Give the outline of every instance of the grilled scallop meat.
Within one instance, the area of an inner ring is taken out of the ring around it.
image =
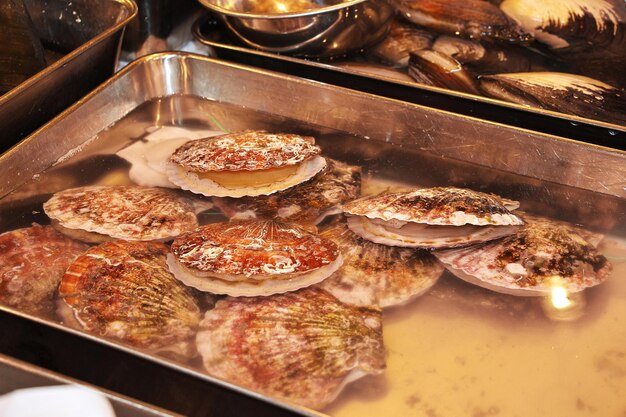
[[[379,310],[345,305],[328,293],[318,288],[308,288],[295,292],[264,297],[246,298],[227,298],[218,302],[215,308],[206,313],[197,337],[197,346],[207,372],[216,377],[267,395],[276,398],[293,402],[310,408],[319,409],[333,401],[346,384],[366,375],[382,373],[385,367],[382,331],[382,317]]]
[[[115,239],[138,240],[168,240],[184,232],[195,229],[198,225],[195,212],[197,208],[192,201],[170,190],[137,186],[87,186],[62,191],[54,194],[44,205],[45,212],[52,220],[54,226],[67,235],[87,242],[98,243]]]
[[[193,356],[196,352],[192,341],[202,317],[192,290],[183,285],[172,276],[166,265],[167,246],[158,242],[142,242],[118,240],[93,247],[73,263],[62,278],[59,288],[60,298],[58,312],[66,324],[102,336],[118,340],[150,352],[185,358]]]
[[[432,287],[444,271],[444,267],[427,251],[415,249],[395,247],[377,244],[362,238],[351,231],[343,221],[326,227],[319,235],[333,241],[339,246],[344,260],[343,267],[321,283],[320,287],[331,293],[343,302],[359,306],[375,305],[383,308],[406,304]]]
[[[303,229],[298,226],[269,221],[253,221],[247,221],[209,224],[175,239],[168,257],[168,265],[176,277],[184,283],[203,291],[234,296],[258,296],[297,290],[320,282],[338,269],[342,263],[342,257],[335,243]]]
[[[554,286],[561,286],[568,292],[577,292],[599,284],[606,280],[612,268],[606,258],[597,251],[595,244],[601,239],[589,232],[561,222],[527,215],[523,217],[527,224],[513,235],[498,241],[475,247],[437,252],[436,255],[453,274],[469,282],[499,292],[515,295],[537,296],[549,294]]]
[[[310,179],[326,166],[325,158],[319,156],[320,148],[314,144],[314,138],[290,134],[275,134],[257,131],[247,131],[242,133],[228,134],[190,141],[179,147],[172,155],[164,168],[169,180],[183,189],[207,196],[234,197],[268,195],[294,186]]]
[[[19,229],[0,234],[0,303],[13,307],[27,313],[42,315],[51,315],[54,311],[54,295],[63,274],[72,261],[82,253],[87,250],[88,246],[64,236],[49,226],[32,225],[32,227]]]
[[[344,205],[343,210],[348,216],[348,227],[358,235],[376,243],[394,246],[435,249],[466,246],[499,238],[514,233],[524,221],[509,211],[518,207],[518,202],[500,198],[499,196],[453,187],[437,187],[397,193],[386,193],[353,201]]]
[[[327,168],[312,179],[296,187],[267,196],[232,198],[213,198],[215,205],[220,208],[225,215],[232,219],[269,218],[279,218],[283,220],[303,224],[318,224],[328,215],[341,212],[340,205],[347,201],[357,198],[359,194],[361,181],[361,172],[359,167],[348,165],[338,161],[327,159]]]

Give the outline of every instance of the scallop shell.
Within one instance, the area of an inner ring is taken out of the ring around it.
[[[586,231],[561,222],[527,215],[523,217],[527,224],[515,234],[502,240],[475,247],[437,252],[435,254],[446,266],[455,275],[471,283],[499,292],[515,295],[539,296],[549,294],[556,281],[569,292],[577,292],[602,283],[608,276],[612,268],[606,258],[598,252],[594,245],[599,239]]]
[[[343,267],[321,283],[320,287],[331,293],[343,302],[359,306],[376,305],[382,308],[406,304],[432,287],[445,269],[430,253],[426,251],[380,245],[361,238],[350,230],[344,222],[339,222],[324,229],[319,235],[333,241],[339,246],[344,260]]]
[[[172,191],[163,189],[137,186],[89,186],[65,190],[54,194],[44,205],[45,212],[56,223],[62,227],[61,231],[68,233],[84,231],[93,233],[89,234],[83,233],[77,238],[96,243],[113,238],[133,240],[166,240],[197,227],[198,223],[195,213],[196,209],[192,201]]]
[[[519,207],[518,202],[501,198],[495,195],[452,187],[438,187],[414,190],[409,192],[386,193],[353,201],[344,205],[343,212],[349,215],[348,222],[349,228],[360,236],[377,243],[396,246],[427,248],[442,248],[464,246],[502,237],[512,233],[524,222],[508,210]]]
[[[267,295],[295,290],[318,283],[329,276],[341,266],[342,262],[341,254],[334,243],[298,227],[273,221],[240,221],[242,222],[213,223],[181,236],[174,240],[168,260],[168,265],[177,278],[188,285],[204,291],[235,296],[248,296]]]
[[[223,134],[221,131],[201,130],[192,130],[171,126],[163,126],[140,140],[136,141],[118,152],[117,155],[128,161],[131,165],[128,174],[130,179],[136,184],[146,186],[174,188],[179,188],[169,181],[163,170],[163,165],[177,148],[190,140]]]
[[[187,170],[198,172],[233,171],[250,171],[270,169],[299,164],[306,160],[317,156],[321,151],[319,147],[315,145],[313,137],[306,137],[293,134],[273,134],[260,131],[249,131],[240,133],[228,134],[190,141],[177,149],[170,158],[171,162]]]
[[[239,220],[255,218],[279,218],[284,220],[302,224],[319,224],[327,215],[342,211],[337,206],[347,201],[354,199],[359,195],[361,179],[361,168],[326,158],[327,168],[311,180],[296,187],[267,196],[232,198],[213,198],[214,203],[227,216],[232,219]]]
[[[170,158],[170,162],[163,164],[163,168],[170,181],[183,189],[207,196],[226,197],[234,197],[266,195],[292,187],[312,178],[326,166],[325,158],[319,156],[320,148],[314,144],[314,138],[290,134],[273,134],[260,131],[248,131],[240,133],[222,135],[188,142],[177,149]],[[201,173],[238,172],[248,172],[253,173],[290,166],[298,167],[296,172],[283,179],[270,184],[229,187],[224,186],[207,178],[200,178]]]
[[[266,297],[227,299],[219,301],[214,309],[206,313],[197,337],[197,345],[207,372],[216,377],[272,397],[296,403],[310,408],[319,409],[333,401],[346,384],[368,374],[381,374],[385,368],[382,332],[382,318],[379,310],[345,305],[328,293],[318,288],[308,288],[296,292]]]
[[[68,324],[98,335],[120,340],[131,345],[157,353],[166,353],[185,357],[194,356],[193,338],[200,322],[201,314],[191,290],[178,282],[167,269],[166,260],[167,246],[157,242],[142,242],[117,240],[93,247],[73,263],[62,278],[59,288],[59,312]]]
[[[51,315],[54,311],[53,297],[63,274],[72,261],[87,249],[87,245],[73,240],[61,234],[49,226],[42,226],[34,224],[32,227],[19,229],[0,234],[0,303],[13,307],[27,313],[43,315]]]

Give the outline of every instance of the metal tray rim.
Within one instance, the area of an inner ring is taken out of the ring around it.
[[[607,122],[549,110],[527,106],[495,99],[447,89],[439,87],[399,80],[381,75],[361,73],[345,68],[327,63],[314,61],[306,59],[256,50],[242,46],[218,42],[207,39],[201,34],[200,25],[201,16],[193,25],[192,32],[196,40],[206,46],[231,50],[244,54],[248,54],[275,60],[282,61],[333,71],[352,76],[356,76],[368,79],[393,83],[417,90],[423,90],[488,104],[533,113],[539,115],[551,117],[575,123],[585,123],[616,131],[626,132],[626,126],[619,125]]]
[[[138,8],[136,4],[133,0],[113,0],[123,5],[128,9],[129,13],[127,17],[103,31],[93,38],[71,51],[60,59],[32,76],[0,97],[0,108],[3,103],[12,99],[23,91],[33,86],[38,84],[51,75],[56,69],[65,65],[70,61],[79,56],[89,49],[94,45],[101,43],[105,40],[112,34],[120,29],[125,27],[138,13]]]

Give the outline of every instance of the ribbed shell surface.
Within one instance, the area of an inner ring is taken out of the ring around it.
[[[188,170],[198,172],[233,171],[246,171],[263,170],[288,166],[298,164],[319,154],[321,150],[315,145],[313,138],[293,134],[275,133],[269,133],[258,131],[246,131],[190,141],[182,145],[172,154],[170,161]]]
[[[27,313],[40,314],[52,314],[54,310],[54,294],[65,271],[75,258],[87,250],[88,246],[84,244],[68,238],[49,226],[32,225],[32,227],[19,229],[0,234],[0,303],[13,307]]]
[[[214,198],[215,204],[230,218],[246,217],[255,218],[277,218],[303,224],[313,224],[322,219],[325,212],[347,201],[357,198],[360,192],[361,176],[360,168],[326,158],[327,168],[309,181],[287,190],[264,196],[236,198]]]
[[[330,292],[343,302],[356,305],[376,305],[383,308],[403,304],[425,292],[435,284],[445,269],[431,253],[427,251],[376,244],[360,237],[351,231],[344,222],[338,222],[321,230],[321,236],[335,242],[340,248],[344,261],[342,268],[320,284],[321,288]]]
[[[390,193],[385,193],[375,196],[367,197],[347,203],[343,207],[344,212],[351,215],[364,216],[371,219],[396,220],[408,222],[425,223],[431,225],[451,225],[456,226],[468,224],[477,225],[520,225],[524,222],[508,210],[506,206],[516,207],[516,202],[503,199],[499,196],[455,187],[436,187],[415,190],[410,192]]]
[[[72,229],[79,229],[111,236],[118,239],[143,240],[167,239],[196,228],[198,224],[193,205],[185,198],[170,190],[138,186],[87,186],[62,191],[55,194],[44,204],[44,210],[49,217],[58,221],[62,226]]]
[[[592,242],[597,240],[589,232],[564,223],[548,219],[525,215],[526,225],[513,235],[484,245],[455,250],[435,252],[436,256],[446,265],[461,273],[460,277],[468,276],[474,278],[488,288],[521,295],[539,295],[550,291],[553,278],[557,277],[564,288],[572,293],[602,283],[608,276],[612,268],[607,259],[600,254]]]
[[[157,352],[172,352],[186,356],[194,351],[191,342],[200,321],[200,311],[192,292],[173,277],[166,265],[167,246],[157,242],[139,242],[118,240],[93,247],[80,257],[68,268],[59,286],[59,296],[73,310],[75,318],[82,328],[98,335],[117,339],[138,347]]]
[[[172,244],[171,251],[180,265],[192,271],[245,276],[253,278],[257,276],[271,276],[278,279],[282,276],[309,272],[333,262],[340,254],[335,243],[294,225],[272,221],[252,220],[246,221],[223,223],[215,223],[203,226],[192,232],[179,236]]]
[[[381,374],[385,368],[382,332],[382,318],[380,310],[346,305],[325,291],[314,287],[295,292],[265,297],[243,298],[227,298],[218,302],[215,308],[206,313],[197,337],[197,346],[208,374],[279,399],[284,399],[305,406],[318,409],[332,401],[353,373],[355,377],[367,374]]]

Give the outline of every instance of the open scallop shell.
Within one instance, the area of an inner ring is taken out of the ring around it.
[[[381,374],[385,368],[382,332],[382,318],[379,310],[345,305],[328,293],[318,288],[308,288],[296,292],[265,297],[245,298],[227,298],[218,302],[213,310],[207,312],[197,336],[197,346],[207,372],[216,377],[273,397],[293,402],[310,408],[319,409],[333,401],[345,384],[368,374]]]
[[[238,220],[258,218],[279,218],[284,220],[302,224],[318,224],[327,216],[341,211],[338,206],[347,201],[357,198],[359,194],[361,179],[361,168],[326,158],[327,168],[318,174],[312,179],[296,187],[267,196],[232,198],[213,198],[215,205],[227,216],[232,219]]]
[[[549,294],[555,284],[561,286],[568,292],[577,292],[602,283],[608,276],[612,268],[606,258],[598,252],[594,245],[600,240],[586,231],[564,223],[526,215],[526,225],[511,236],[498,241],[474,247],[436,252],[435,254],[451,272],[460,278],[472,283],[495,291],[514,295],[539,296]]]
[[[44,205],[45,212],[62,232],[81,240],[97,243],[114,239],[143,240],[168,240],[184,232],[194,229],[199,225],[195,213],[204,208],[196,206],[195,202],[172,191],[164,189],[138,186],[87,186],[62,191],[54,194]]]
[[[343,212],[349,215],[348,222],[349,228],[360,236],[377,243],[385,245],[433,249],[465,246],[495,239],[512,234],[524,222],[508,210],[519,207],[519,202],[503,199],[495,195],[453,187],[437,187],[414,190],[409,192],[386,193],[353,201],[344,205]]]
[[[197,139],[223,134],[221,131],[203,130],[191,130],[173,126],[163,126],[141,139],[136,141],[118,152],[117,155],[128,161],[131,165],[128,174],[131,181],[138,185],[158,187],[177,188],[177,186],[170,182],[163,172],[163,165],[177,148],[190,140]]]
[[[54,312],[54,294],[65,271],[75,258],[87,250],[88,246],[84,244],[73,240],[63,235],[49,226],[41,226],[36,224],[31,227],[14,230],[0,234],[0,303],[13,307],[27,313],[49,315]]]
[[[181,281],[202,291],[239,296],[267,295],[295,290],[318,283],[329,276],[341,266],[342,258],[338,248],[333,242],[295,226],[271,221],[240,221],[242,222],[216,223],[203,226],[195,231],[180,236],[174,240],[168,260],[170,269]]]
[[[100,336],[117,339],[134,346],[153,352],[185,357],[194,356],[193,338],[200,322],[200,311],[191,290],[176,280],[168,270],[165,262],[168,249],[164,244],[156,242],[140,242],[117,240],[90,249],[70,266],[61,281],[59,288],[59,313],[66,323]]]
[[[405,304],[422,294],[433,286],[444,271],[444,267],[427,251],[380,245],[361,238],[350,230],[344,222],[337,222],[321,231],[320,235],[335,242],[340,248],[344,261],[343,266],[330,277],[322,282],[320,287],[330,292],[343,302],[359,306],[376,305],[383,308]]]
[[[267,195],[293,187],[312,178],[326,167],[326,162],[323,157],[317,156],[298,165],[296,172],[292,175],[282,180],[265,185],[230,188],[223,186],[209,179],[199,177],[198,173],[186,170],[172,163],[164,163],[163,168],[170,181],[182,189],[186,190],[209,197],[235,197]]]
[[[321,149],[314,144],[314,138],[290,134],[275,134],[259,131],[247,131],[190,141],[179,147],[171,156],[169,162],[163,165],[164,171],[171,182],[186,190],[207,196],[234,197],[266,195],[289,188],[308,180],[325,168],[326,162],[319,154]],[[223,185],[208,177],[215,174],[237,176],[239,181],[234,185]],[[276,174],[278,169],[284,169],[289,167],[294,168],[268,182],[262,181],[255,183],[254,179],[272,172]]]

